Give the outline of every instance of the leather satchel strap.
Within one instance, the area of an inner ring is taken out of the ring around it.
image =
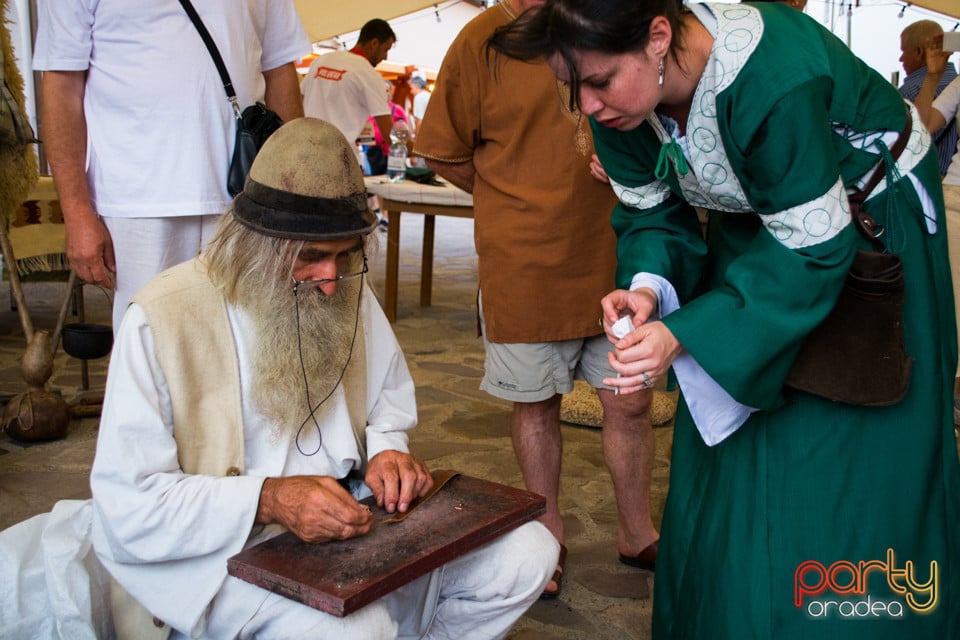
[[[877,224],[875,220],[863,210],[863,204],[885,175],[885,164],[882,158],[870,178],[864,186],[848,195],[851,214],[854,223],[862,234],[873,243],[875,248],[879,251],[884,251],[884,245],[878,238],[883,232],[883,227]],[[909,107],[906,107],[906,121],[903,129],[894,143],[889,149],[892,162],[896,163],[905,148],[912,130],[912,115]]]
[[[224,87],[225,92],[229,100],[233,103],[237,117],[239,117],[239,108],[237,102],[236,94],[230,77],[225,64],[220,54],[215,42],[190,1],[191,0],[179,0],[185,11],[198,32],[213,60]]]

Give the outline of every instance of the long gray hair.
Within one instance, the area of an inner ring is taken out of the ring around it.
[[[203,258],[211,281],[222,290],[227,301],[237,305],[240,291],[251,291],[251,285],[293,289],[290,268],[303,246],[304,241],[272,237],[253,230],[239,222],[230,207],[221,217],[216,233],[208,245]],[[369,234],[364,237],[364,251],[377,250]],[[274,278],[263,278],[264,273],[275,274]]]
[[[274,273],[278,277],[266,279],[278,287],[290,287],[289,276],[289,256],[296,256],[302,246],[302,241],[276,238],[259,233],[245,226],[236,219],[231,208],[223,214],[215,235],[205,251],[204,259],[211,281],[222,290],[228,302],[236,305],[240,291],[250,290],[249,286],[252,281],[262,281],[264,273]]]

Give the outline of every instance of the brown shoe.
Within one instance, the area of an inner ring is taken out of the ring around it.
[[[619,561],[624,564],[649,571],[655,572],[655,568],[658,549],[658,540],[650,544],[635,556],[628,556],[623,554],[619,554]]]
[[[557,598],[561,590],[563,577],[564,565],[567,553],[567,548],[561,543],[557,567],[551,579],[556,585],[556,589],[550,590],[545,589],[540,595],[540,599],[553,599]]]

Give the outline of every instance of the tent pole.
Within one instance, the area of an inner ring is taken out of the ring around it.
[[[847,22],[846,43],[848,47],[851,48],[852,24],[852,3],[848,3],[847,8]]]

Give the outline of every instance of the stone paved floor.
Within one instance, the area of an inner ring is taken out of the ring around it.
[[[433,306],[419,307],[420,244],[423,216],[404,213],[401,228],[401,265],[398,319],[395,328],[417,386],[420,425],[411,437],[413,450],[434,468],[455,468],[467,474],[522,487],[520,472],[513,458],[509,431],[510,405],[481,392],[478,387],[483,369],[483,346],[476,334],[475,311],[476,265],[470,220],[443,218],[437,220]],[[538,602],[518,624],[510,636],[513,640],[551,639],[636,640],[648,639],[653,574],[619,565],[615,551],[616,513],[611,484],[603,462],[599,430],[565,424],[561,507],[565,515],[569,553],[563,592],[558,600]],[[89,497],[88,477],[97,430],[97,418],[74,418],[65,440],[29,446],[19,444],[0,433],[0,529],[50,508],[59,499]],[[25,345],[17,313],[9,310],[9,294],[0,287],[0,394],[4,399],[23,390],[18,361]],[[90,362],[90,390],[82,392],[79,362],[59,352],[49,387],[60,390],[68,400],[102,394],[107,358]],[[26,296],[37,328],[52,328],[66,285],[57,283],[27,283]],[[657,452],[653,498],[655,516],[659,522],[666,491],[668,467],[667,450],[672,431],[669,424],[656,430]],[[105,295],[94,287],[85,287],[87,321],[109,323],[109,306]],[[371,264],[371,281],[382,292],[386,235],[378,234],[381,246]]]

